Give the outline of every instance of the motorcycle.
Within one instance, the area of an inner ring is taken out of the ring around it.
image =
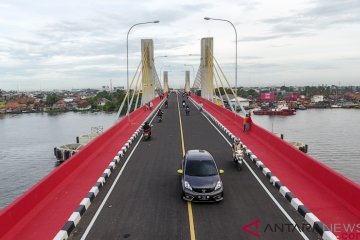
[[[162,121],[162,115],[158,115],[158,123],[161,123]]]
[[[235,156],[233,160],[234,160],[234,165],[235,163],[236,167],[239,171],[242,170],[242,166],[244,159],[244,154],[242,150],[239,150],[235,151]]]
[[[146,129],[148,130],[143,130],[143,136],[144,140],[147,140],[151,138],[151,128]]]
[[[165,102],[165,108],[168,108],[168,104],[169,103]]]
[[[187,116],[190,114],[190,108],[188,106],[185,111]]]

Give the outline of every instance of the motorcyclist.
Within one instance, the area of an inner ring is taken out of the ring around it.
[[[185,100],[183,100],[182,103],[183,108],[184,108],[186,104]]]
[[[165,103],[165,107],[168,108],[168,100],[166,100]]]
[[[157,113],[159,123],[160,122],[162,121],[162,117],[163,113],[161,109],[160,108],[158,112]]]
[[[190,112],[190,109],[189,104],[188,106],[187,104],[185,110],[187,116]]]
[[[233,159],[235,162],[236,158],[236,152],[239,151],[240,151],[240,153],[243,157],[243,148],[241,143],[240,145],[240,140],[237,138],[236,138],[233,143],[232,145],[232,149]]]
[[[149,132],[149,135],[151,135],[151,127],[147,121],[146,121],[143,126],[142,128],[144,132]]]

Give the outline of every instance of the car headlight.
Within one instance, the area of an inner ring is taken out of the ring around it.
[[[192,190],[192,188],[188,182],[186,181],[184,181],[184,187],[190,190]]]
[[[222,182],[220,181],[218,181],[216,185],[214,190],[217,190],[221,188],[222,186]]]

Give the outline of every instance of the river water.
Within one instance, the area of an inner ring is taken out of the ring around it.
[[[253,122],[272,132],[284,134],[284,140],[301,142],[309,145],[308,154],[339,172],[355,182],[360,183],[360,110],[356,109],[309,109],[304,111],[298,110],[294,116],[264,116],[252,115]]]
[[[51,114],[44,113],[32,114],[10,115],[0,115],[0,209],[2,209],[54,169],[56,161],[53,152],[53,148],[62,144],[75,143],[76,136],[88,134],[93,126],[103,126],[104,130],[110,127],[115,122],[115,114],[95,113],[71,113]],[[258,124],[271,131],[284,134],[286,140],[303,142],[309,145],[309,154],[356,182],[360,184],[360,111],[349,109],[313,109],[299,112],[294,116],[283,117],[279,116],[253,116],[254,123]]]
[[[57,114],[39,113],[12,115],[0,115],[0,209],[3,208],[45,176],[55,168],[56,159],[54,155],[53,148],[60,145],[77,142],[75,137],[91,133],[91,127],[103,126],[104,130],[110,127],[115,121],[115,114],[97,113],[79,113],[69,112]]]

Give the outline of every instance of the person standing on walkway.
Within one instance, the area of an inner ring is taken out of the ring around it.
[[[200,100],[199,107],[199,111],[202,112],[203,108],[203,104]]]
[[[250,131],[253,123],[252,121],[251,114],[249,111],[247,122],[248,124],[247,128],[248,127],[247,131]]]
[[[248,119],[248,115],[247,113],[243,120],[243,131],[244,133],[247,129]]]

